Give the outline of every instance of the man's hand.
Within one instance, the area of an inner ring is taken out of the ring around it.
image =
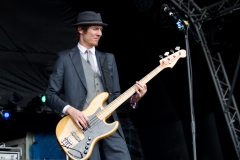
[[[71,106],[69,106],[66,111],[67,114],[70,115],[73,120],[81,129],[86,128],[87,128],[88,124],[89,126],[89,121],[87,117],[87,116],[84,115],[84,113]]]
[[[142,83],[138,81],[136,81],[135,88],[137,94],[134,96],[134,101],[137,102],[144,96],[147,91],[147,87],[146,84]]]

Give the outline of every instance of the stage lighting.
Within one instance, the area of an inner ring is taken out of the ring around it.
[[[41,100],[44,104],[46,101],[46,96],[44,95],[40,95],[41,99]]]
[[[9,106],[12,110],[14,108],[15,109],[23,99],[23,98],[24,97],[19,94],[15,92],[13,92],[12,96],[9,98],[8,103],[8,108]]]
[[[185,28],[184,23],[186,22],[184,22],[180,19],[174,16],[175,23],[177,27],[180,31],[183,31]]]
[[[47,106],[45,102],[46,102],[46,95],[42,94],[39,94],[39,95],[35,97],[30,101],[28,102],[27,107],[26,107],[28,111],[36,113],[53,113],[53,111]]]
[[[43,94],[39,94],[39,95],[35,97],[29,102],[28,101],[27,107],[29,111],[37,113],[41,113],[43,112],[43,108],[45,107],[46,96]]]
[[[2,110],[1,112],[0,110],[1,119],[5,120],[9,120],[11,117],[11,112],[6,110]]]
[[[172,23],[173,19],[166,13],[162,10],[161,11],[161,7],[157,8],[154,12],[154,16],[153,19],[155,23],[155,25],[156,25],[163,28],[168,29],[173,29],[174,27],[174,23]]]

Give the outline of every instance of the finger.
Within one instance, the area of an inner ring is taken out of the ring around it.
[[[83,114],[83,118],[86,123],[86,125],[90,125],[88,124],[90,123],[88,117]]]
[[[87,116],[82,112],[81,113],[81,119],[85,121],[85,123],[89,123],[89,120]]]
[[[136,84],[135,86],[135,90],[139,95],[140,90],[141,90],[139,86]]]
[[[147,87],[145,83],[142,87],[141,85],[141,89],[144,93],[145,92],[147,91]]]
[[[80,119],[79,120],[80,123],[83,128],[87,128],[88,125],[84,118],[83,117]]]
[[[136,90],[138,97],[141,97],[141,94],[139,90]]]
[[[139,82],[137,81],[136,83],[142,87],[146,86],[146,84],[145,83]]]
[[[85,128],[85,125],[82,119],[79,119],[78,121],[80,125],[84,128]]]
[[[76,123],[80,129],[83,129],[83,127],[82,127],[80,122],[77,120],[75,120]]]
[[[136,84],[136,88],[139,90],[143,90],[144,88],[144,87],[138,84]]]
[[[143,84],[142,88],[145,90],[147,90],[147,85],[145,84]]]
[[[138,86],[142,86],[142,84],[141,83],[137,81],[136,84]]]

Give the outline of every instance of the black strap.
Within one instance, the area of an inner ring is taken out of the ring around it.
[[[105,82],[106,86],[107,90],[108,90],[109,94],[112,94],[112,83],[110,75],[110,71],[108,67],[108,59],[106,54],[102,67],[102,69],[104,77],[106,84]]]

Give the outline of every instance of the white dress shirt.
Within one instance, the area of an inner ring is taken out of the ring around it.
[[[94,66],[96,73],[98,71],[98,67],[97,60],[95,54],[95,47],[93,46],[92,48],[88,49],[90,51],[90,55],[92,56],[94,62]],[[87,60],[87,56],[86,52],[87,48],[86,48],[80,44],[78,42],[78,46],[77,44],[79,51],[80,49],[80,53],[82,57],[86,60]]]

